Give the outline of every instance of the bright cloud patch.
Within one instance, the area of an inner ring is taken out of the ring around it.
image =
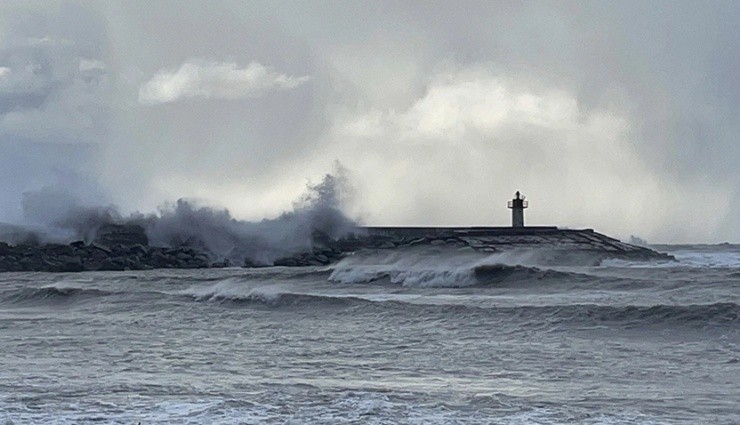
[[[698,180],[679,183],[658,173],[636,150],[629,115],[620,110],[583,108],[572,93],[557,89],[534,89],[485,70],[463,70],[433,77],[421,96],[402,109],[378,108],[350,108],[339,114],[326,138],[334,142],[322,156],[338,158],[353,172],[362,194],[362,204],[358,208],[373,224],[474,225],[506,225],[511,221],[505,203],[516,190],[522,190],[532,202],[526,216],[530,224],[588,227],[623,237],[636,233],[655,241],[705,240],[719,228],[723,214],[706,214],[703,200],[711,198],[719,211],[727,211],[731,192],[727,187]]]
[[[107,68],[103,62],[97,60],[91,59],[81,58],[79,65],[79,69],[81,72],[94,71],[103,71]]]
[[[295,77],[279,73],[257,62],[253,62],[241,69],[234,63],[215,62],[192,60],[184,63],[177,71],[161,70],[139,89],[139,101],[146,104],[167,103],[186,98],[195,98],[235,99],[259,97],[272,90],[283,90],[292,89],[308,81],[308,76]]]

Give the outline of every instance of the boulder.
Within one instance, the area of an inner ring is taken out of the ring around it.
[[[125,270],[125,266],[119,261],[115,261],[114,259],[104,259],[100,264],[98,270],[105,271],[121,271]]]
[[[134,255],[143,257],[147,255],[149,252],[149,247],[141,244],[134,244],[136,245],[129,246],[127,250],[127,251],[129,255]]]
[[[287,258],[282,258],[275,260],[273,265],[276,266],[294,267],[298,266],[298,263],[295,258],[289,257],[285,257]]]
[[[44,264],[40,256],[31,256],[29,255],[19,259],[18,264],[23,271],[42,271]]]
[[[0,242],[0,255],[8,255],[14,253],[15,251],[14,247],[12,247],[6,243],[2,242]]]
[[[97,232],[94,241],[105,246],[110,246],[119,244],[125,246],[141,245],[148,246],[148,238],[143,227],[133,224],[107,224],[100,227]]]

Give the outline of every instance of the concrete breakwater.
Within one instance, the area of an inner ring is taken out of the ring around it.
[[[359,227],[337,241],[315,233],[311,249],[286,255],[269,262],[257,262],[247,258],[236,263],[217,258],[194,241],[175,247],[151,247],[142,227],[134,225],[107,225],[100,229],[95,239],[89,243],[78,241],[68,245],[54,244],[22,243],[14,245],[0,242],[0,271],[24,271],[69,272],[108,270],[142,270],[158,268],[209,268],[233,266],[254,267],[284,266],[291,267],[329,265],[354,252],[362,250],[400,250],[409,248],[466,249],[488,253],[499,253],[519,251],[541,253],[541,261],[553,264],[597,264],[604,259],[611,258],[631,260],[672,260],[672,256],[644,247],[628,244],[589,229],[583,230],[561,229],[549,227]]]
[[[326,242],[315,248],[313,253],[302,253],[275,260],[274,265],[283,266],[302,266],[328,264],[333,260],[332,255],[341,256],[361,250],[384,250],[431,247],[443,248],[467,248],[475,251],[489,253],[522,253],[537,254],[537,260],[543,263],[552,264],[597,265],[605,259],[615,259],[645,261],[673,261],[675,257],[646,247],[625,243],[590,229],[560,229],[556,227],[358,227],[354,232],[339,240]]]

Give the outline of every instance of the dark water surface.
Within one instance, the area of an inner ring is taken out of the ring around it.
[[[515,256],[499,257],[469,253],[407,252],[379,253],[353,257],[332,268],[123,272],[68,274],[0,273],[0,424],[142,423],[291,424],[316,423],[409,424],[740,424],[740,248],[729,246],[676,248],[673,252],[681,262],[652,264],[613,262],[594,267],[521,266]]]

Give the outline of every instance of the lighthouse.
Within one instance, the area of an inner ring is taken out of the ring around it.
[[[524,227],[524,211],[528,206],[528,201],[526,201],[524,196],[522,196],[518,190],[515,194],[515,198],[508,202],[508,206],[512,211],[512,227]]]

